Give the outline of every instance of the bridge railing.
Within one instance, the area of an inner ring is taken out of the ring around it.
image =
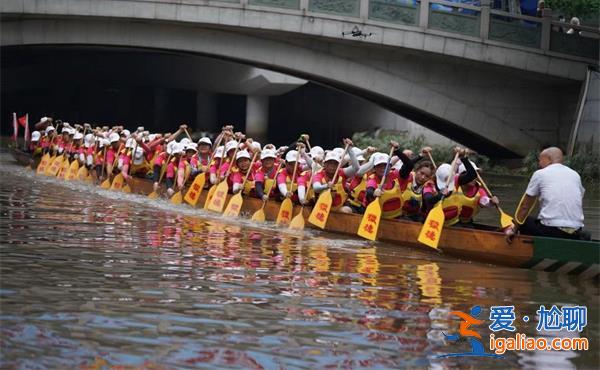
[[[300,11],[304,14],[317,16],[321,14],[344,18],[356,18],[358,23],[369,24],[372,20],[375,24],[386,23],[393,27],[412,27],[464,37],[492,43],[510,44],[518,48],[522,47],[552,53],[569,55],[578,58],[583,58],[597,62],[599,53],[600,30],[588,27],[563,24],[553,21],[550,9],[545,9],[541,17],[527,16],[491,9],[491,0],[472,1],[461,3],[441,0],[270,0],[217,0],[217,1],[247,5]],[[568,34],[559,30],[572,28],[581,31]]]

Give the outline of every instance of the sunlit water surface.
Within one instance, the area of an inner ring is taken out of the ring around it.
[[[384,243],[371,244],[357,239],[309,230],[299,234],[280,229],[271,224],[257,225],[246,220],[229,220],[163,201],[150,201],[143,196],[121,194],[39,176],[13,164],[5,153],[0,168],[0,271],[1,275],[0,296],[1,368],[56,368],[210,368],[221,367],[251,369],[308,368],[413,368],[450,369],[455,368],[594,369],[599,367],[598,283],[579,281],[573,277],[480,264]],[[474,305],[482,305],[485,324],[473,328],[481,334],[488,352],[490,305],[516,305],[518,331],[533,336],[581,336],[591,338],[589,352],[513,352],[500,359],[478,358],[435,359],[437,355],[470,351],[467,341],[445,342],[443,333],[457,333],[459,320],[449,315],[450,310],[468,311]],[[587,305],[589,321],[583,333],[537,333],[534,322],[523,323],[523,314],[534,318],[539,305]]]

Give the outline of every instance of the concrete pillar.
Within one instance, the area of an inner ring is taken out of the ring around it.
[[[541,42],[541,49],[545,51],[549,50],[550,46],[551,30],[552,14],[552,10],[549,8],[544,8],[542,11],[542,19]]]
[[[269,96],[247,95],[246,114],[246,135],[262,143],[267,139],[268,135],[267,135],[269,112]]]
[[[368,20],[369,14],[369,0],[360,0],[360,11],[359,9],[360,14],[360,18],[364,21]]]
[[[218,120],[218,115],[217,106],[218,98],[217,94],[201,91],[196,92],[196,117],[195,124],[192,131],[220,132]]]
[[[430,6],[429,0],[421,0],[420,2],[419,17],[419,27],[423,29],[427,29],[428,27],[429,10]]]
[[[485,40],[488,39],[489,34],[490,22],[491,22],[490,18],[490,14],[491,0],[481,0],[481,15],[480,20],[481,18],[480,31],[480,37]]]

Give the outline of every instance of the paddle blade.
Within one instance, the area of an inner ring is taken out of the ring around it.
[[[504,229],[513,225],[513,218],[509,215],[504,212],[499,208],[498,209],[500,213],[500,222],[502,229]]]
[[[303,230],[305,226],[303,212],[302,210],[295,216],[294,216],[290,223],[289,227],[290,229],[299,230]]]
[[[182,193],[181,191],[177,191],[171,198],[171,203],[176,204],[178,204],[177,205],[182,203]]]
[[[279,225],[285,225],[289,224],[292,215],[293,207],[292,201],[288,198],[286,198],[281,204],[276,220],[276,224]]]
[[[124,178],[121,172],[117,175],[116,175],[110,187],[111,190],[115,190],[118,191],[122,190],[122,189],[124,182]]]
[[[57,174],[57,178],[65,180],[63,179],[65,179],[71,164],[68,159],[65,159],[62,164],[58,173]]]
[[[71,181],[77,179],[77,175],[80,167],[79,166],[79,162],[76,160],[74,160],[69,167],[67,174],[65,178],[66,180]]]
[[[228,217],[234,217],[239,215],[243,203],[243,199],[240,191],[239,193],[235,194],[230,200],[224,212],[224,215]]]
[[[126,193],[131,193],[132,191],[129,185],[127,183],[122,189],[123,192]]]
[[[49,154],[47,153],[43,155],[40,162],[37,167],[36,172],[38,174],[44,173],[49,163],[51,158]]]
[[[155,199],[159,197],[157,196],[159,196],[157,192],[153,191],[147,196],[151,199]]]
[[[442,205],[443,201],[439,201],[437,205],[430,211],[418,237],[418,241],[430,247],[437,249],[441,235],[442,229],[444,224],[445,218]]]
[[[265,222],[265,214],[263,208],[261,208],[255,212],[252,217],[251,220],[257,222]]]
[[[319,197],[317,202],[313,208],[308,220],[312,224],[323,229],[324,229],[331,209],[332,199],[331,191],[329,189],[321,193]]]
[[[203,209],[207,210],[210,203],[210,201],[211,201],[215,191],[216,191],[217,186],[216,184],[210,187],[207,197],[204,204]]]
[[[108,178],[101,183],[101,188],[106,189],[110,189],[111,185],[110,181]]]
[[[212,211],[221,213],[225,205],[226,197],[227,197],[228,187],[227,180],[224,180],[217,186],[211,199],[207,209]]]
[[[381,218],[381,205],[378,197],[369,204],[365,211],[358,229],[357,234],[362,237],[372,241],[376,240],[379,225]]]
[[[205,174],[199,174],[194,180],[183,198],[185,202],[192,206],[196,206],[199,200],[201,192],[204,187],[206,178]]]
[[[63,161],[63,156],[62,155],[58,156],[57,156],[47,168],[45,171],[45,175],[50,176],[56,176],[58,173],[62,165]]]
[[[85,166],[81,166],[83,167],[80,167],[77,173],[76,178],[82,181],[85,181],[88,175],[88,171],[86,167]]]

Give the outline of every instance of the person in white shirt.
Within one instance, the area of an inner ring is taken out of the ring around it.
[[[518,228],[525,234],[539,236],[544,236],[562,238],[578,239],[583,237],[582,231],[584,218],[582,204],[585,189],[583,188],[579,174],[570,168],[562,164],[563,160],[563,153],[558,147],[551,147],[542,151],[538,157],[540,169],[535,172],[531,178],[524,195],[515,213],[515,227],[509,229],[506,234],[512,237]],[[535,204],[537,199],[540,203],[540,209],[537,219],[528,216]]]

